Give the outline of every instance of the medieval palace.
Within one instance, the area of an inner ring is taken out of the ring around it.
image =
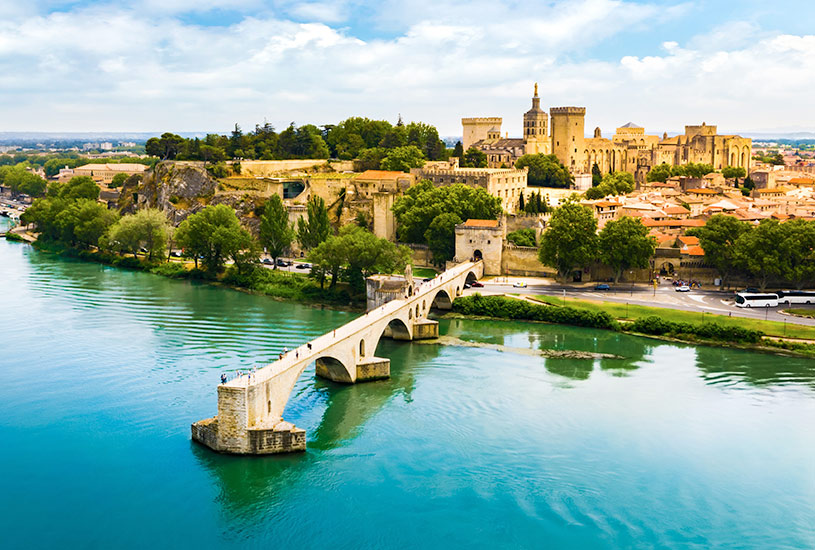
[[[586,138],[584,132],[586,107],[552,107],[548,115],[541,107],[536,83],[531,109],[523,115],[523,138],[501,137],[502,117],[463,118],[463,148],[475,147],[486,154],[489,168],[510,167],[524,154],[554,154],[573,174],[590,173],[595,163],[603,173],[625,171],[634,174],[637,181],[643,181],[648,171],[659,164],[680,165],[690,163],[706,163],[718,170],[728,166],[741,167],[750,172],[752,139],[734,135],[718,135],[716,126],[702,125],[685,126],[685,133],[674,137],[647,135],[642,127],[629,123],[617,128],[611,139],[602,137],[600,128],[595,128],[592,138]]]

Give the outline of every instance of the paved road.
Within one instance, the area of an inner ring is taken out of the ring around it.
[[[736,307],[733,300],[734,296],[732,292],[705,290],[695,290],[685,293],[676,292],[671,284],[661,284],[656,290],[647,285],[619,285],[608,291],[596,291],[591,287],[585,288],[527,281],[527,288],[516,288],[512,286],[510,278],[510,283],[498,283],[486,281],[483,289],[473,289],[468,292],[482,291],[563,297],[565,290],[566,304],[571,299],[600,300],[690,311],[759,319],[764,319],[815,326],[815,319],[795,317],[778,313],[784,307],[753,309]],[[796,308],[813,308],[813,306],[795,305]]]

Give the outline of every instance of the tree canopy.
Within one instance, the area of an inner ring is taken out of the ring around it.
[[[633,175],[627,172],[618,171],[606,174],[602,179],[600,185],[588,189],[585,193],[585,197],[590,200],[599,199],[610,195],[614,196],[627,194],[634,190],[634,179]]]
[[[456,184],[436,188],[430,181],[425,180],[407,189],[403,196],[395,201],[393,209],[397,222],[397,234],[400,241],[419,244],[429,244],[427,232],[437,217],[445,213],[454,215],[463,222],[471,218],[480,219],[497,219],[501,212],[501,202],[499,198],[491,196],[485,189],[472,187],[462,184]],[[450,228],[452,217],[448,216],[435,225],[432,234],[436,248],[441,253],[450,250],[449,246],[441,246],[442,233],[446,233],[448,242],[454,243],[454,234]],[[445,255],[446,260],[453,257]]]
[[[540,240],[539,259],[545,265],[555,268],[561,278],[566,277],[573,269],[581,269],[589,265],[597,256],[598,248],[597,223],[590,208],[579,204],[570,202],[556,209],[552,215],[548,228],[542,235]]]
[[[474,147],[470,147],[467,151],[463,153],[463,157],[459,157],[460,159],[459,163],[460,167],[482,168],[487,167],[488,163],[486,154]]]
[[[649,231],[640,220],[628,216],[624,216],[616,220],[609,220],[600,233],[598,239],[600,261],[612,268],[614,275],[614,283],[618,282],[620,277],[625,270],[632,268],[646,268],[655,251],[656,243],[654,238],[648,235]]]
[[[350,224],[341,228],[339,234],[328,238],[309,253],[308,258],[313,264],[312,274],[319,279],[322,285],[325,277],[331,276],[330,288],[334,288],[338,280],[342,278],[348,281],[354,289],[361,290],[364,286],[364,278],[376,273],[387,273],[402,272],[410,259],[410,249],[404,246],[398,246],[386,239],[381,239],[355,224]]]
[[[176,243],[183,248],[186,254],[193,257],[197,265],[200,257],[206,270],[213,273],[217,273],[223,269],[226,259],[231,258],[237,262],[243,259],[240,252],[251,249],[254,241],[249,232],[242,227],[234,211],[229,207],[223,204],[209,206],[189,217],[180,224],[176,232]]]
[[[131,252],[135,257],[140,248],[144,247],[147,251],[149,260],[163,255],[171,233],[171,227],[164,212],[153,208],[137,210],[133,215],[124,216],[111,226],[104,237],[100,242],[100,247],[109,248],[118,252]]]
[[[717,270],[725,285],[737,268],[736,259],[735,244],[741,235],[750,228],[747,223],[741,221],[732,216],[720,214],[715,214],[701,228],[692,228],[686,233],[690,236],[695,236],[699,238],[699,243],[705,253],[706,262],[713,266]]]
[[[425,161],[425,157],[420,149],[413,145],[409,145],[390,149],[381,161],[381,168],[385,170],[409,172],[411,168],[418,168],[424,165]]]
[[[515,164],[516,168],[528,167],[528,185],[561,188],[569,188],[573,183],[573,179],[567,168],[560,162],[556,155],[551,154],[547,155],[543,154],[528,154],[520,157]]]
[[[297,240],[303,248],[309,250],[314,248],[327,239],[330,233],[331,228],[327,209],[324,200],[320,197],[312,195],[307,203],[307,215],[304,220],[303,216],[297,220]]]
[[[412,122],[406,125],[400,120],[394,125],[384,120],[373,120],[361,117],[351,117],[337,124],[326,125],[321,129],[311,124],[296,126],[293,122],[279,133],[269,122],[257,126],[250,132],[244,132],[237,123],[229,135],[210,134],[203,138],[185,138],[169,132],[149,139],[146,144],[146,152],[161,159],[198,160],[215,163],[233,158],[266,160],[308,158],[320,159],[332,157],[347,160],[358,158],[364,162],[364,169],[380,169],[380,163],[391,150],[406,147],[415,147],[423,159],[438,160],[446,158],[447,151],[435,127],[421,122]]]
[[[279,195],[273,194],[266,202],[263,214],[260,221],[259,238],[261,245],[265,247],[268,253],[275,261],[274,269],[277,268],[276,260],[282,255],[285,250],[289,248],[295,237],[295,232],[289,221],[288,213]]]

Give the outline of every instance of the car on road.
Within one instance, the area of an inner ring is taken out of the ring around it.
[[[279,267],[287,267],[287,265],[288,265],[286,261],[281,259],[277,259],[276,265]]]
[[[307,263],[300,263],[295,266],[296,269],[310,269],[311,267],[311,265]]]
[[[689,286],[687,285],[676,286],[676,292],[688,292],[691,290]]]
[[[602,283],[601,284],[597,284],[594,288],[594,290],[603,291],[605,291],[610,290],[610,286],[608,284]]]
[[[476,281],[475,281],[470,285],[474,288],[483,288],[484,286],[484,284],[480,282]]]
[[[465,288],[463,289],[470,289],[472,285],[469,283],[464,283],[463,287]]]
[[[527,286],[527,284],[526,283],[522,281],[517,281],[519,282],[515,282],[513,285],[514,288],[526,288]]]
[[[268,258],[264,258],[261,262],[265,265],[273,265],[273,261],[272,260]]]

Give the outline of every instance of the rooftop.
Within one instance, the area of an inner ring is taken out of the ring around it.
[[[356,176],[359,179],[397,179],[405,177],[409,177],[409,174],[399,171],[371,170],[367,170]]]
[[[498,228],[499,224],[498,220],[471,219],[468,219],[461,225],[465,227],[478,228]]]

